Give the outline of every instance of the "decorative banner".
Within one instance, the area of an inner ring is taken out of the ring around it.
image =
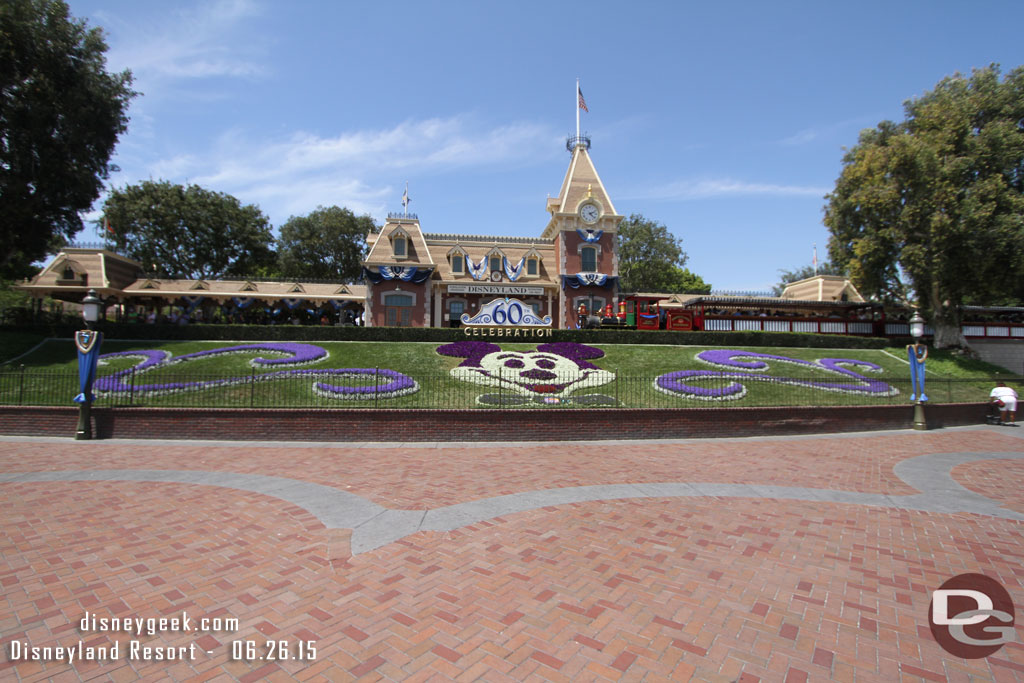
[[[516,266],[512,266],[507,258],[503,256],[503,264],[505,272],[510,281],[516,281],[522,274],[525,262],[525,257],[521,258],[520,262]]]
[[[95,379],[100,350],[102,342],[102,333],[90,330],[78,330],[75,335],[75,343],[78,353],[78,360],[80,393],[72,399],[77,403],[91,402],[96,398],[91,392],[93,380]]]
[[[364,267],[363,270],[363,276],[373,284],[378,284],[384,281],[389,280],[397,279],[415,284],[419,284],[425,281],[431,276],[433,269],[429,268],[423,269],[418,269],[412,266],[406,267],[381,266],[378,273],[371,271]]]
[[[197,296],[186,296],[181,297],[186,301],[188,305],[186,309],[186,314],[191,315],[198,306],[205,298],[205,297],[201,295]]]
[[[575,290],[582,286],[596,286],[608,288],[612,287],[619,278],[600,273],[578,273],[574,275],[562,275],[562,288],[565,289],[567,285]]]
[[[496,299],[484,304],[476,315],[471,317],[467,313],[461,316],[462,325],[473,326],[541,327],[551,326],[551,316],[546,316],[542,319],[535,315],[532,308],[517,299],[506,298],[502,299]]]
[[[231,299],[235,306],[239,309],[245,309],[252,305],[255,301],[255,298],[249,297],[232,297]]]
[[[597,243],[603,234],[603,230],[586,229],[585,230],[577,228],[576,232],[583,241],[587,243]]]
[[[488,260],[486,254],[482,259],[479,264],[474,264],[467,253],[465,257],[468,271],[474,280],[481,280],[486,274],[486,269]]]
[[[923,403],[929,399],[924,393],[925,379],[925,362],[928,354],[926,345],[922,344],[907,345],[908,359],[910,365],[912,384],[912,393],[910,397],[911,402],[918,400]]]

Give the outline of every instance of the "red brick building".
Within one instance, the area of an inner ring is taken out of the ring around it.
[[[616,303],[618,274],[616,231],[621,219],[590,158],[588,138],[570,138],[571,160],[558,195],[547,199],[548,223],[533,236],[502,237],[424,232],[416,216],[392,213],[381,230],[368,236],[369,253],[363,263],[367,286],[365,321],[368,326],[455,326],[463,315],[473,317],[490,301],[507,298],[519,300],[539,318],[550,317],[550,326],[560,328],[575,327],[581,303],[589,312]]]

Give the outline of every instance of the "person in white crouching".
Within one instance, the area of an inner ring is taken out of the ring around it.
[[[1006,386],[1004,382],[998,382],[996,387],[991,390],[990,397],[990,401],[997,404],[1001,412],[1001,416],[1002,424],[1015,426],[1015,416],[1018,396],[1015,390]]]

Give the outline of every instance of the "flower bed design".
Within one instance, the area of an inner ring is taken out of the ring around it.
[[[286,378],[303,377],[313,379],[312,391],[318,395],[329,398],[353,400],[373,400],[379,398],[394,398],[416,392],[420,386],[411,378],[394,370],[367,368],[328,369],[290,369],[252,375],[200,381],[134,384],[134,376],[201,358],[227,354],[245,354],[262,352],[284,356],[276,358],[255,357],[248,363],[255,368],[287,368],[321,362],[328,357],[327,351],[317,345],[293,343],[258,343],[213,349],[172,357],[168,352],[160,350],[142,350],[108,353],[100,356],[100,361],[115,358],[140,358],[136,365],[96,379],[94,389],[99,395],[132,393],[152,396],[256,382],[266,382]],[[337,383],[345,379],[372,380],[372,384],[352,385]],[[124,382],[130,378],[133,383]]]
[[[573,402],[595,405],[606,405],[616,403],[611,397],[593,394],[571,398],[571,394],[581,389],[606,384],[615,379],[615,374],[592,365],[589,360],[603,357],[604,352],[596,348],[572,342],[561,342],[538,345],[535,352],[502,351],[498,344],[475,341],[461,341],[437,347],[436,352],[442,355],[465,359],[450,371],[451,376],[460,380],[502,389],[502,393],[477,396],[477,403],[491,405],[524,405],[530,403],[557,405]]]
[[[852,359],[830,358],[819,359],[812,362],[783,356],[728,349],[716,349],[698,353],[696,359],[725,371],[697,370],[678,371],[661,375],[654,380],[654,385],[657,390],[670,395],[707,401],[738,400],[747,394],[747,388],[740,382],[725,383],[726,379],[753,381],[808,387],[825,391],[883,397],[899,395],[899,390],[884,382],[870,379],[848,367],[857,367],[868,372],[881,372],[883,368],[871,362]],[[767,361],[781,362],[816,371],[823,371],[854,379],[852,383],[816,381],[808,379],[774,376],[763,374],[769,367]],[[700,381],[713,387],[699,386]]]

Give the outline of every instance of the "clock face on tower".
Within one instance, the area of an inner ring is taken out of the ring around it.
[[[583,221],[588,224],[592,224],[596,223],[600,216],[600,212],[597,206],[592,203],[586,203],[580,208],[579,213],[580,216]]]

